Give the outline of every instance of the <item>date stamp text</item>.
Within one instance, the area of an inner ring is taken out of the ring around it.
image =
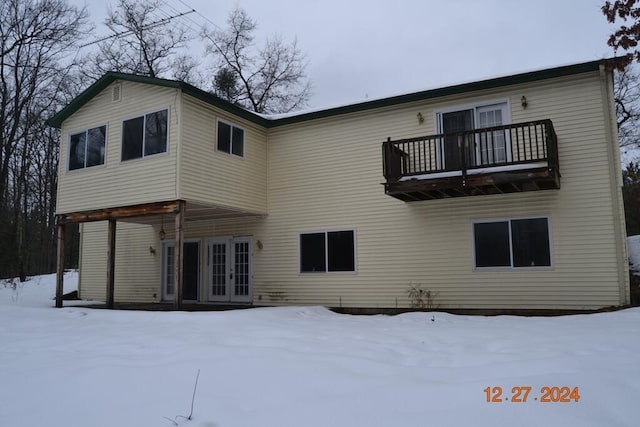
[[[579,387],[557,386],[543,386],[538,390],[534,390],[532,386],[515,386],[511,388],[511,393],[506,392],[501,386],[489,386],[484,389],[486,402],[493,403],[511,402],[516,403],[522,403],[531,401],[535,401],[543,403],[577,403],[580,399]]]

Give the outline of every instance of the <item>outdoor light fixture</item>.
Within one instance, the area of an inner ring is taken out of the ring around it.
[[[417,114],[418,122],[419,124],[423,124],[424,122],[424,118],[422,114],[420,113],[422,112],[418,112]]]
[[[165,230],[164,229],[164,218],[162,215],[161,220],[161,228],[159,232],[160,241],[161,240],[165,240],[166,234]]]
[[[527,108],[528,104],[527,98],[523,95],[521,98],[521,104],[523,109],[525,109]]]

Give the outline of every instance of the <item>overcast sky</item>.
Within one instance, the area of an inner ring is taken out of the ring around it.
[[[258,39],[277,33],[288,41],[297,37],[299,46],[307,55],[309,63],[307,70],[313,85],[313,95],[308,106],[314,108],[351,103],[398,94],[554,66],[595,60],[614,55],[605,42],[613,29],[600,10],[602,0],[397,0],[392,1],[360,0],[237,0],[165,0],[171,5],[167,10],[187,11],[190,7],[222,28],[230,11],[238,4],[259,24]],[[103,0],[70,0],[77,5],[88,4],[91,18],[99,28],[105,16],[107,3]],[[188,16],[197,23],[205,22],[203,18],[193,13]]]

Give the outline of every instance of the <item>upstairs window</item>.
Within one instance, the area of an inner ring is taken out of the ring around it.
[[[167,152],[167,132],[168,110],[162,110],[139,117],[124,121],[123,126],[122,157],[123,161],[161,153]]]
[[[220,151],[242,157],[244,156],[244,131],[243,129],[221,121],[218,121],[217,126],[217,149]]]
[[[474,230],[475,268],[488,267],[551,267],[550,243],[548,218],[531,218],[479,223],[473,224]]]
[[[344,231],[335,231],[300,234],[300,271],[304,273],[313,272],[351,272],[355,271],[355,255],[354,230],[346,230]]]
[[[100,126],[78,133],[71,135],[69,145],[69,157],[68,170],[76,170],[104,164],[105,160],[106,132],[106,126]]]

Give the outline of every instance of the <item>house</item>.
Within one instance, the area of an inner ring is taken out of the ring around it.
[[[487,310],[581,310],[623,305],[630,301],[612,76],[605,59],[480,81],[299,114],[272,117],[251,113],[183,82],[108,72],[49,121],[61,129],[60,162],[57,214],[59,232],[69,223],[81,223],[79,297],[88,301],[153,303],[250,304],[257,306],[314,304],[352,309],[407,308],[413,303],[407,292],[413,285],[430,292],[430,303],[444,309]],[[58,306],[62,306],[62,267],[59,261]]]

